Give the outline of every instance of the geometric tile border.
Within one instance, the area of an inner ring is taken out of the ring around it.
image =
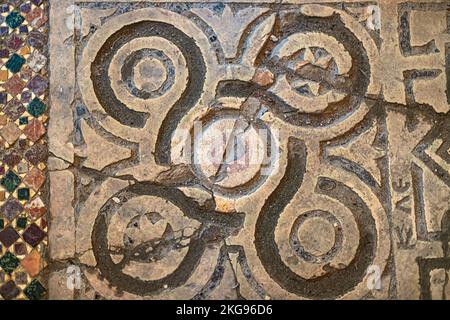
[[[19,1],[4,1],[0,6],[0,219],[0,299],[41,299],[46,297],[46,283],[45,276],[48,220],[45,205],[47,197],[46,178],[47,143],[46,131],[48,114],[48,70],[47,55],[48,19],[48,2],[43,0]]]

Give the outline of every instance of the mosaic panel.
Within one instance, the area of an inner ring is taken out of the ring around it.
[[[46,295],[46,282],[43,270],[46,266],[47,229],[48,223],[45,203],[48,195],[45,190],[47,153],[46,132],[48,117],[48,81],[47,66],[48,4],[41,0],[30,1],[2,1],[0,8],[0,137],[0,269],[0,299],[43,299]]]

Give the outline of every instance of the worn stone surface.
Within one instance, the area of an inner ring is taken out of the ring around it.
[[[67,170],[50,172],[49,176],[50,184],[50,202],[49,206],[51,218],[51,232],[49,232],[49,254],[51,259],[58,260],[70,259],[75,254],[75,212],[73,208],[74,194],[74,178],[73,173]]]
[[[59,299],[449,299],[450,258],[450,5],[445,1],[407,1],[403,0],[347,1],[295,0],[273,1],[140,1],[50,0],[50,38],[34,33],[21,40],[6,36],[8,51],[0,50],[2,91],[8,92],[0,114],[0,140],[5,149],[26,139],[26,150],[5,153],[0,212],[8,223],[0,233],[0,242],[9,246],[0,261],[3,269],[16,271],[0,280],[0,295],[6,299],[26,297],[25,284],[48,264],[48,298]],[[44,260],[32,244],[43,236],[35,227],[45,214],[45,203],[50,209],[49,258]],[[45,12],[33,8],[23,14],[23,23],[38,29],[48,24]],[[49,124],[46,128],[39,103],[30,103],[36,95],[42,98],[47,89],[50,94]],[[39,192],[45,185],[39,166],[48,154],[49,198]],[[37,220],[20,231],[17,227],[22,210]],[[23,60],[11,56],[14,51],[28,59],[18,74],[14,73]],[[11,252],[12,242],[24,243],[16,258]],[[29,187],[33,200],[23,201],[23,186]],[[50,84],[44,81],[47,60],[50,64]],[[23,112],[31,114],[27,123],[20,123]],[[48,147],[39,142],[48,138]],[[21,49],[27,42],[32,49]]]

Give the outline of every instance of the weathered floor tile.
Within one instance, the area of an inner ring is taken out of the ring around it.
[[[378,0],[372,1],[341,0],[225,1],[49,0],[10,1],[0,5],[0,96],[0,299],[449,299],[450,260],[450,6],[447,1]]]

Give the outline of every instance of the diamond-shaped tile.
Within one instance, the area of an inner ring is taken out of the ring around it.
[[[35,142],[40,139],[41,136],[45,134],[46,130],[44,126],[41,121],[37,119],[33,119],[25,128],[23,132],[27,137],[27,138],[33,142]]]
[[[27,34],[28,32],[28,26],[24,25],[21,25],[19,28],[19,32],[22,34]]]
[[[35,9],[26,16],[26,19],[30,25],[34,28],[38,28],[42,26],[48,19],[48,18],[45,12],[40,7],[36,7]]]
[[[17,164],[17,172],[20,174],[27,173],[29,169],[29,167],[28,163],[24,162],[21,162]]]
[[[33,71],[26,65],[25,64],[22,68],[21,72],[20,70],[20,75],[23,81],[24,80],[26,82],[30,80],[31,79],[33,75]],[[32,92],[28,89],[29,90],[24,89],[25,92],[29,92],[31,94]]]
[[[48,155],[48,152],[47,147],[41,144],[36,144],[31,147],[25,152],[25,159],[27,160],[34,165],[36,165],[41,162],[43,162],[47,159]]]
[[[42,200],[39,196],[35,197],[35,198],[25,205],[25,209],[28,214],[34,219],[36,219],[40,217],[45,214],[46,210],[45,206]]]
[[[0,241],[4,246],[8,248],[9,247],[17,241],[20,237],[18,233],[10,226],[8,226],[0,232]]]
[[[28,26],[24,25],[21,25],[19,28],[19,32],[22,34],[27,34],[28,32]]]
[[[4,36],[3,37],[7,36],[9,32],[9,28],[6,26],[0,26],[0,36]]]
[[[34,168],[31,169],[23,180],[25,184],[36,191],[40,188],[45,180],[45,175],[38,169],[34,167]]]
[[[15,11],[12,11],[6,18],[6,22],[9,27],[13,29],[14,29],[21,25],[25,20],[25,19],[19,12]]]
[[[0,82],[6,82],[4,81],[8,80],[9,76],[9,71],[7,70],[0,70]]]
[[[3,86],[6,90],[9,93],[13,96],[15,96],[21,92],[25,88],[26,84],[20,77],[20,76],[16,74],[7,81]]]
[[[35,50],[28,59],[28,64],[31,69],[35,72],[39,72],[45,65],[47,61],[47,57],[42,54],[38,52],[40,51]]]
[[[19,118],[19,125],[24,125],[28,124],[28,117],[23,117]]]
[[[4,48],[0,49],[0,59],[4,59],[9,57],[9,53],[10,54],[8,49],[2,49]]]
[[[6,273],[10,274],[19,266],[20,262],[18,258],[13,254],[9,252],[6,252],[4,256],[0,258],[0,266]]]
[[[16,284],[21,285],[26,285],[28,282],[28,277],[26,272],[16,272],[15,276],[15,280]]]
[[[7,43],[7,45],[10,49],[14,50],[18,50],[21,46],[23,44],[23,40],[19,37],[17,35],[13,34],[8,40]]]
[[[26,109],[20,101],[16,98],[14,98],[9,102],[7,106],[4,110],[5,114],[13,121],[15,121],[24,113]]]
[[[0,82],[4,82],[8,80],[9,76],[9,71],[7,70],[0,70]]]
[[[38,98],[34,98],[30,103],[27,108],[28,112],[29,113],[33,116],[37,118],[38,117],[44,113],[46,109],[46,105],[39,99]]]
[[[25,295],[31,300],[39,300],[43,298],[45,294],[46,290],[43,286],[38,280],[34,279],[31,282],[24,291]]]
[[[23,65],[26,61],[23,57],[17,54],[13,54],[7,62],[6,61],[5,67],[10,71],[13,73],[15,73],[19,72]]]
[[[9,281],[0,287],[0,295],[6,300],[11,300],[15,298],[20,294],[20,290],[19,289],[16,285],[14,281],[11,280]]]
[[[26,13],[30,12],[31,8],[31,4],[26,2],[26,3],[21,4],[20,7],[20,11],[24,13]]]
[[[39,49],[43,49],[47,42],[47,38],[46,35],[38,31],[34,30],[29,33],[28,41],[27,41],[29,45],[33,47],[34,48]]]
[[[8,124],[1,129],[0,130],[0,135],[11,145],[18,139],[22,132],[21,131],[19,127],[13,122],[9,122]]]
[[[48,228],[48,223],[46,219],[42,218],[41,221],[41,222],[40,226],[42,230],[46,230],[47,226]]]
[[[26,139],[19,139],[18,144],[18,145],[21,150],[25,150],[29,145],[29,141]]]
[[[42,95],[47,90],[48,86],[48,82],[46,79],[39,75],[37,75],[28,83],[27,87],[38,96]]]
[[[28,251],[27,249],[27,245],[24,243],[17,243],[15,244],[14,245],[14,252],[15,254],[20,256],[22,255],[26,255]]]
[[[23,207],[19,201],[13,198],[10,198],[7,202],[0,207],[0,213],[10,221],[12,221],[17,215],[23,211]]]
[[[16,228],[21,229],[25,229],[25,228],[27,224],[27,218],[25,217],[19,217],[18,219],[17,217],[16,224]]]
[[[29,46],[24,46],[20,48],[17,52],[19,54],[23,56],[29,55],[31,52],[31,50]]]
[[[32,246],[35,247],[45,238],[46,234],[34,223],[27,228],[27,229],[22,236],[25,242],[26,242]]]
[[[20,101],[25,104],[28,103],[32,102],[31,101],[32,96],[32,92],[30,91],[23,91],[20,95]]]
[[[20,177],[10,170],[9,170],[4,177],[0,180],[0,184],[9,192],[11,193],[12,192],[18,187],[21,182],[21,181]]]
[[[21,262],[22,267],[26,270],[31,277],[32,277],[36,276],[39,272],[41,267],[41,257],[39,253],[35,250],[33,250],[28,256],[24,258]]]
[[[12,168],[19,164],[22,158],[20,154],[13,150],[13,151],[6,154],[3,158],[3,163],[8,165],[8,166]]]
[[[28,201],[30,198],[30,189],[28,188],[19,188],[17,192],[17,196],[19,200],[23,200]]]

